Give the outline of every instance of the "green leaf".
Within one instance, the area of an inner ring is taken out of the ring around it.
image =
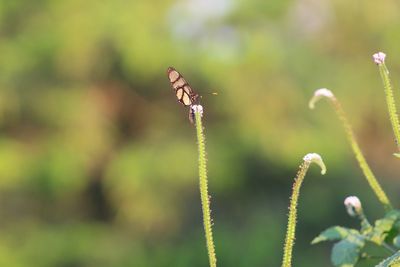
[[[397,252],[391,256],[387,258],[377,265],[374,267],[399,267],[400,265],[400,251]]]
[[[376,221],[375,226],[369,238],[371,241],[379,245],[383,244],[382,243],[385,239],[388,233],[391,229],[393,225],[394,221],[390,219],[386,218],[384,218]]]
[[[393,228],[398,231],[400,230],[400,221],[398,220],[397,220],[394,225]]]
[[[398,210],[392,210],[387,213],[386,213],[384,217],[387,218],[391,218],[395,220],[399,220],[400,218],[400,210],[396,209]]]
[[[334,266],[341,267],[351,267],[355,265],[360,257],[361,249],[365,244],[361,236],[351,235],[346,239],[342,240],[334,245],[331,256],[331,260]]]
[[[311,244],[315,244],[324,241],[330,241],[344,239],[350,235],[352,234],[357,235],[360,233],[356,230],[347,228],[339,226],[334,226],[329,228],[324,231],[318,236],[312,240]]]
[[[377,220],[373,229],[369,235],[369,240],[379,245],[381,245],[400,217],[400,213],[399,210],[393,210],[389,212],[388,212],[383,219]]]

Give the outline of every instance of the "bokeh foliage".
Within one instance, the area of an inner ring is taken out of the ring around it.
[[[202,96],[205,114],[211,200],[215,225],[215,240],[219,266],[279,266],[291,183],[302,157],[309,152],[320,152],[328,168],[327,176],[321,178],[316,170],[311,169],[300,200],[298,232],[294,255],[295,266],[329,266],[329,246],[311,247],[310,242],[315,235],[331,224],[350,225],[357,223],[347,218],[342,203],[345,196],[355,193],[363,202],[366,213],[373,219],[384,213],[368,188],[351,154],[340,125],[329,107],[321,104],[314,113],[308,110],[307,102],[314,90],[323,86],[331,89],[343,104],[367,158],[394,203],[399,203],[398,161],[390,155],[396,151],[385,108],[384,96],[378,72],[370,57],[377,50],[385,51],[396,91],[399,86],[400,4],[394,0],[373,4],[366,1],[261,0],[173,1],[118,0],[114,1],[76,0],[49,1],[1,0],[0,5],[0,266],[69,266],[207,266],[207,258],[202,228],[196,168],[195,129],[188,123],[186,110],[176,103],[165,74],[168,65],[176,67]]]

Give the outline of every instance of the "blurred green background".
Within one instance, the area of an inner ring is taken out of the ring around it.
[[[33,266],[43,267],[208,266],[202,223],[197,172],[197,151],[194,127],[189,124],[186,109],[177,103],[166,76],[167,66],[176,67],[203,98],[209,169],[209,182],[214,222],[216,249],[219,267],[280,266],[292,181],[303,156],[310,152],[321,153],[329,170],[324,177],[314,165],[310,170],[302,189],[294,259],[294,266],[330,266],[329,256],[331,244],[311,246],[309,241],[329,225],[359,226],[345,212],[343,201],[347,195],[359,195],[370,221],[383,216],[383,210],[369,188],[352,154],[340,124],[327,103],[319,103],[315,111],[309,111],[307,103],[316,88],[327,87],[336,94],[348,115],[366,157],[395,206],[400,206],[398,162],[392,155],[396,148],[388,119],[383,89],[377,68],[372,61],[372,54],[381,50],[388,54],[387,62],[396,90],[400,84],[400,5],[398,1],[296,0],[224,0],[156,1],[134,0],[98,1],[0,0],[0,266],[14,267]],[[377,250],[376,256],[386,256],[385,251]],[[361,266],[370,266],[376,262],[370,261]]]

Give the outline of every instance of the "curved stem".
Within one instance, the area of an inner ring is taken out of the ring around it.
[[[300,166],[293,185],[292,194],[290,202],[288,223],[284,247],[284,252],[283,256],[282,267],[289,267],[291,266],[293,246],[294,246],[295,233],[297,217],[297,210],[298,200],[300,192],[300,188],[309,167],[312,162],[317,163],[322,169],[321,173],[325,174],[326,170],[325,166],[321,158],[318,154],[313,153],[305,156],[303,162]]]
[[[372,171],[369,166],[356,140],[355,136],[349,123],[345,113],[339,102],[336,98],[332,93],[332,92],[324,88],[325,89],[320,89],[315,92],[314,97],[310,101],[309,107],[314,109],[314,104],[323,97],[327,98],[332,105],[344,128],[348,142],[349,142],[361,169],[364,174],[366,178],[368,183],[372,189],[379,200],[387,211],[392,210],[392,206],[386,194],[380,185]]]
[[[357,160],[370,186],[373,190],[381,203],[382,203],[386,210],[391,210],[392,208],[391,204],[386,194],[383,190],[372,171],[369,166],[357,142],[354,134],[343,109],[340,104],[336,99],[331,101],[337,114],[343,125],[349,142]]]

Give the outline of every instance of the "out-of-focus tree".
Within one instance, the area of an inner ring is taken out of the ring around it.
[[[313,229],[324,229],[330,220],[345,214],[341,209],[343,195],[358,194],[373,215],[379,213],[378,204],[365,191],[366,186],[352,158],[340,126],[330,109],[321,107],[317,114],[307,111],[307,101],[316,88],[327,87],[334,91],[349,115],[361,144],[382,182],[396,201],[395,161],[390,155],[394,151],[379,78],[369,56],[380,48],[389,54],[394,81],[399,68],[399,4],[393,0],[374,5],[361,1],[241,1],[143,1],[14,0],[0,2],[0,265],[7,266],[206,266],[207,260],[202,232],[200,206],[197,189],[195,141],[194,130],[187,121],[187,111],[177,104],[165,74],[168,65],[176,67],[202,97],[201,101],[204,106],[210,174],[210,186],[219,266],[275,266],[279,264],[291,181],[300,157],[311,150],[322,154],[330,171],[326,178],[311,177],[305,185],[299,212],[299,231],[295,258],[299,266],[311,266],[310,255],[314,266],[329,264],[328,247],[311,248],[309,242],[316,233]],[[319,200],[325,205],[314,205]]]

